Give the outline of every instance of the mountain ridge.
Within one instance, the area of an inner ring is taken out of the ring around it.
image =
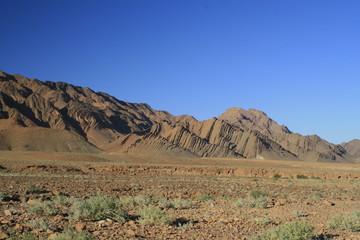
[[[76,149],[89,152],[110,151],[129,153],[139,153],[202,157],[220,157],[315,161],[348,162],[352,159],[341,146],[332,144],[320,138],[298,135],[293,133],[284,125],[279,125],[263,112],[253,109],[247,111],[240,108],[232,108],[218,117],[203,121],[197,121],[194,117],[186,115],[175,116],[165,111],[154,110],[147,104],[124,102],[106,93],[93,91],[89,88],[76,86],[62,82],[41,81],[36,79],[30,79],[19,75],[0,72],[0,121],[2,125],[11,123],[13,129],[32,128],[40,128],[49,134],[62,136],[62,132],[66,132],[69,139],[75,139],[80,144]],[[11,137],[12,141],[7,140],[6,136],[10,134],[5,129],[1,129],[0,136],[0,149],[44,150],[41,141],[30,149],[26,147],[30,143],[16,141],[16,136]],[[49,147],[49,151],[73,151],[67,147]],[[60,136],[56,144],[63,146]],[[33,138],[38,139],[35,131]]]

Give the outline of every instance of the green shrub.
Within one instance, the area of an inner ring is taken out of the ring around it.
[[[64,229],[64,230],[60,235],[53,239],[56,240],[94,240],[96,239],[89,234],[90,233],[84,232],[77,232],[76,230],[67,228],[69,229]]]
[[[238,198],[235,203],[235,206],[241,207],[252,208],[266,208],[269,202],[267,199],[267,197],[261,197],[253,198],[247,197],[249,198]]]
[[[304,221],[298,221],[294,222],[291,222],[280,225],[272,229],[270,229],[261,233],[257,235],[252,238],[254,240],[309,240],[314,239],[315,235],[314,234],[314,229],[308,222]]]
[[[138,195],[134,197],[134,202],[135,200],[136,205],[142,206],[150,204],[152,201],[151,197],[146,195]]]
[[[17,233],[18,234],[11,233],[9,238],[6,239],[11,240],[38,240],[38,239],[35,235],[28,233],[19,234]]]
[[[199,200],[202,201],[213,201],[214,199],[215,198],[209,195],[204,195],[200,197]]]
[[[44,230],[48,229],[52,227],[47,221],[40,219],[33,219],[29,221],[28,225],[33,229],[40,230]]]
[[[252,190],[254,191],[250,191],[248,194],[248,197],[252,199],[262,198],[263,197],[267,197],[268,195],[267,193],[257,190]]]
[[[104,220],[110,218],[120,222],[125,221],[128,217],[127,213],[120,208],[121,206],[120,202],[116,199],[111,197],[107,197],[102,195],[95,195],[97,196],[92,196],[88,199],[75,201],[72,205],[70,210],[72,214],[71,214],[73,218],[78,219],[83,219]]]
[[[344,230],[349,230],[354,232],[359,231],[360,231],[360,211],[355,211],[357,212],[344,214],[337,215],[331,218],[328,222],[328,224],[329,228],[333,229]]]
[[[48,216],[54,216],[58,214],[59,212],[59,208],[57,208],[53,202],[49,201],[39,201],[35,204],[30,209],[29,207],[29,212],[37,215]]]
[[[309,215],[304,212],[305,211],[299,210],[294,210],[293,212],[296,217],[305,217]]]
[[[304,175],[297,175],[297,177],[296,175],[297,179],[308,179],[308,177]]]
[[[273,179],[275,179],[276,180],[281,178],[281,175],[279,174],[275,174],[274,176],[273,174]]]
[[[183,199],[176,199],[174,200],[173,200],[171,205],[172,205],[173,208],[178,209],[189,209],[194,207],[196,205],[190,201]]]
[[[141,224],[152,225],[169,225],[171,222],[171,217],[164,212],[159,207],[153,206],[149,206],[141,209],[139,211],[140,218],[139,221]]]
[[[272,223],[271,219],[268,217],[257,217],[253,219],[254,222],[261,225],[267,225]]]
[[[2,192],[0,192],[0,201],[4,201],[6,197],[6,193]]]
[[[30,184],[26,186],[26,189],[27,193],[34,194],[43,193],[44,191],[40,188],[35,185],[31,184]]]

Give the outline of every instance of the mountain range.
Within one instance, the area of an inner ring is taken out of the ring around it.
[[[263,112],[253,109],[231,108],[219,116],[205,121],[197,121],[194,117],[185,115],[175,116],[165,111],[154,110],[148,104],[140,103],[128,103],[102,92],[95,92],[89,88],[76,86],[62,82],[42,81],[0,71],[0,150],[21,151],[40,151],[83,152],[96,153],[104,151],[137,154],[146,154],[170,156],[265,159],[335,162],[353,162],[356,157],[360,157],[360,141],[355,141],[338,145],[330,143],[316,135],[306,136],[291,132],[286,126],[280,125],[269,117]]]

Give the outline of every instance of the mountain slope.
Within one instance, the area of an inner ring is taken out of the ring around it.
[[[355,139],[345,143],[341,143],[340,145],[345,148],[348,153],[355,157],[360,158],[360,141],[359,139]]]
[[[348,157],[345,151],[324,141],[301,136],[296,137],[285,127],[268,118],[265,113],[253,109],[247,113],[244,109],[239,113],[223,114],[219,119],[215,118],[204,121],[198,121],[189,115],[174,116],[167,112],[154,110],[148,104],[138,104],[121,101],[105,93],[95,92],[88,88],[78,87],[62,82],[45,82],[0,72],[0,125],[4,126],[0,132],[0,149],[18,150],[63,151],[96,152],[101,150],[128,153],[156,154],[167,155],[206,157],[231,157],[269,159],[305,160],[314,161],[347,161]],[[10,124],[15,131],[8,131],[5,124]]]

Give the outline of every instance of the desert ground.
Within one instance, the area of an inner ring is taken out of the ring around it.
[[[83,237],[71,239],[274,239],[260,234],[277,229],[287,223],[307,223],[313,227],[311,239],[360,239],[360,218],[358,212],[360,205],[360,166],[356,164],[324,163],[238,159],[194,158],[174,158],[170,156],[157,156],[113,154],[88,154],[0,151],[0,239],[66,239],[65,234]],[[107,199],[113,208],[102,214],[84,214],[84,203],[95,199],[102,200]],[[146,209],[154,216],[147,218]]]

